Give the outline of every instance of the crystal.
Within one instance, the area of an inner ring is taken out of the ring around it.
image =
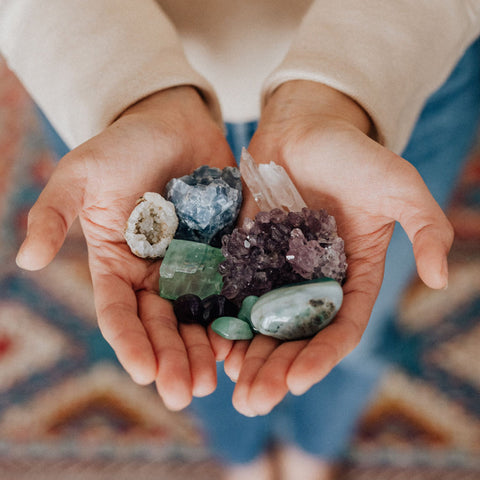
[[[330,323],[340,308],[343,300],[343,293],[341,285],[336,281],[328,279],[321,279],[296,284],[275,289],[261,296],[254,305],[251,312],[251,323],[255,331],[282,340],[296,340],[311,337]]]
[[[208,326],[211,322],[220,317],[227,316],[237,316],[239,308],[224,296],[215,294],[207,297],[202,300],[203,312],[202,325]]]
[[[125,228],[124,237],[133,254],[143,258],[152,258],[163,257],[169,244],[174,237],[178,224],[178,220],[173,203],[166,200],[158,193],[150,192],[146,192],[137,202],[135,207],[131,213]]]
[[[203,318],[204,308],[201,300],[199,296],[192,294],[185,294],[178,297],[173,303],[173,309],[178,322],[189,324],[203,324]]]
[[[242,304],[240,310],[237,315],[239,319],[243,320],[250,323],[251,311],[255,303],[258,301],[259,297],[254,295],[250,295],[245,298],[242,302]]]
[[[194,241],[219,246],[223,235],[232,231],[242,203],[242,184],[238,167],[225,167],[223,170],[205,165],[196,169],[192,174],[170,180],[166,186],[166,198],[174,204],[177,215],[179,219],[179,223],[175,238]]]
[[[277,208],[288,211],[298,211],[307,206],[303,199],[283,167],[278,165],[273,162],[269,164],[256,164],[249,152],[243,147],[240,162],[240,172],[244,180],[261,211],[269,211]]]
[[[160,278],[159,282],[160,294],[163,298],[174,300],[180,296],[188,293],[198,295],[201,299],[213,294],[219,294],[222,288],[222,278],[217,268],[224,258],[220,249],[204,244],[190,241],[173,239],[168,248],[160,268]]]
[[[238,312],[238,308],[224,296],[216,294],[210,295],[202,300],[199,296],[192,294],[185,294],[178,297],[173,303],[174,312],[178,322],[189,324],[199,324],[206,327],[217,318],[224,316],[236,316]]]
[[[259,212],[253,221],[247,218],[241,228],[237,228],[229,235],[224,236],[222,240],[222,253],[226,259],[218,266],[224,281],[222,294],[237,304],[241,304],[242,300],[249,295],[262,295],[275,288],[288,284],[316,278],[329,277],[341,283],[345,277],[347,267],[343,241],[337,234],[335,220],[323,210],[316,211],[305,208],[298,212],[284,212],[278,208],[268,212]]]
[[[217,319],[211,324],[212,330],[224,338],[232,340],[249,340],[253,338],[254,334],[248,323],[235,317],[231,317],[225,316]]]

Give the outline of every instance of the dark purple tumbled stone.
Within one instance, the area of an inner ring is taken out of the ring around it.
[[[185,294],[178,297],[173,303],[174,312],[178,322],[188,324],[203,324],[203,313],[204,309],[201,298],[193,294]]]
[[[204,326],[207,326],[213,321],[220,317],[236,317],[239,310],[237,306],[223,295],[218,295],[214,294],[207,297],[202,300],[203,310],[203,320],[202,322]]]
[[[311,210],[304,207],[301,212],[285,212],[279,209],[275,209],[269,212],[259,212],[253,220],[247,218],[241,228],[237,228],[229,235],[225,235],[222,240],[222,253],[226,259],[218,266],[224,282],[221,293],[238,305],[249,295],[259,296],[273,289],[284,285],[312,279],[328,277],[342,283],[345,278],[347,266],[343,240],[337,234],[335,219],[324,210]]]

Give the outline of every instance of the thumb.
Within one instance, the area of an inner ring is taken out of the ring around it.
[[[452,226],[444,213],[422,181],[422,185],[415,196],[411,197],[404,209],[404,214],[400,217],[400,222],[412,243],[418,273],[423,282],[431,288],[437,289],[446,288],[448,284],[448,268],[447,257],[454,239],[454,231]]]
[[[38,270],[49,264],[62,246],[69,229],[81,208],[83,195],[83,183],[82,176],[74,174],[72,168],[64,162],[60,163],[34,205],[28,215],[27,235],[17,254],[16,262],[19,267],[28,270]]]

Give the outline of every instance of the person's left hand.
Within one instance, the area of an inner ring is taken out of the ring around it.
[[[424,282],[432,288],[444,288],[447,282],[447,255],[453,239],[452,227],[414,167],[402,158],[389,151],[367,135],[370,129],[370,119],[357,104],[341,93],[320,84],[306,81],[295,81],[284,84],[274,93],[266,107],[248,150],[259,163],[273,161],[285,167],[310,208],[325,208],[337,221],[339,235],[344,239],[348,265],[347,280],[343,286],[344,296],[343,305],[333,322],[311,339],[285,342],[257,334],[251,342],[237,342],[225,357],[225,371],[236,383],[233,402],[237,410],[248,416],[268,413],[289,391],[299,396],[327,375],[331,369],[357,345],[367,324],[382,282],[384,262],[395,221],[399,221],[412,241],[418,273]],[[252,208],[247,196],[244,214],[252,214]]]

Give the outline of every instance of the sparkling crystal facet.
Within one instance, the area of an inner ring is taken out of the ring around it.
[[[247,150],[243,147],[240,164],[240,171],[243,178],[259,207],[261,211],[269,211],[273,209],[278,208],[288,211],[298,211],[307,206],[290,178],[282,166],[276,165],[273,161],[268,164],[256,164],[254,160]]]

